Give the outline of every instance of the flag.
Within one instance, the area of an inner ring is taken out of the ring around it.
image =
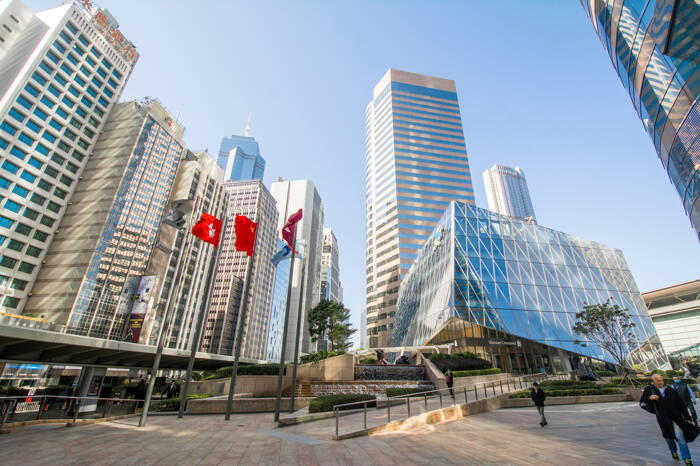
[[[220,236],[222,228],[222,221],[213,216],[203,212],[200,220],[193,226],[192,231],[193,234],[202,240],[213,245],[218,248]]]
[[[289,259],[291,256],[291,249],[288,245],[284,245],[271,259],[271,262],[276,266],[281,262],[284,260]]]
[[[295,226],[302,218],[302,209],[300,209],[289,217],[287,222],[282,229],[282,236],[284,240],[288,243],[290,247],[293,245],[295,232],[296,232]]]
[[[248,257],[252,256],[254,252],[257,223],[253,222],[245,216],[241,215],[236,215],[234,227],[236,236],[235,245],[236,251],[245,251]]]

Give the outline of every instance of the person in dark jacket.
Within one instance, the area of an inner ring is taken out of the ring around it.
[[[672,387],[665,387],[662,375],[654,374],[651,385],[647,386],[643,392],[640,403],[651,406],[655,412],[662,435],[666,441],[674,459],[678,459],[676,441],[686,465],[693,465],[685,434],[693,435],[688,423],[692,424],[692,420],[680,396]]]
[[[448,369],[445,375],[445,381],[449,390],[451,396],[454,397],[453,388],[452,389],[453,385],[454,378],[452,372]]]
[[[693,420],[697,423],[697,414],[694,405],[696,401],[696,397],[695,394],[688,384],[682,382],[680,376],[674,376],[672,386],[680,396],[686,408],[690,414]]]
[[[543,427],[548,424],[544,414],[544,401],[546,397],[544,391],[540,388],[538,383],[534,381],[531,391],[531,398],[535,405],[537,410],[541,417],[540,426]]]

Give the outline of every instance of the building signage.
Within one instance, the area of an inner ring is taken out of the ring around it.
[[[488,344],[492,346],[513,346],[522,347],[522,344],[520,340],[516,341],[494,340],[490,340],[489,339]]]
[[[118,24],[114,21],[106,10],[101,8],[93,13],[94,2],[91,0],[81,0],[80,4],[88,13],[92,14],[92,18],[93,22],[108,40],[117,50],[126,61],[133,62],[136,57],[136,52],[134,46],[130,41],[126,40],[118,28]]]

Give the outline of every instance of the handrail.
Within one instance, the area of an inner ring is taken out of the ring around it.
[[[429,390],[409,394],[387,397],[387,423],[391,421],[391,406],[393,400],[405,400],[407,407],[408,417],[411,417],[411,409],[410,398],[415,397],[423,397],[426,410],[428,406],[427,399],[429,395],[437,393],[440,398],[440,407],[443,408],[443,403],[442,392],[447,391],[452,391],[453,406],[457,404],[456,399],[455,391],[461,388],[464,394],[465,403],[468,403],[468,398],[467,387],[470,387],[468,391],[472,393],[472,386],[475,396],[475,400],[479,401],[479,391],[478,386],[481,385],[483,389],[484,399],[489,397],[487,387],[492,387],[492,396],[496,396],[496,386],[500,386],[500,395],[504,394],[503,384],[505,384],[510,394],[510,385],[512,384],[514,391],[517,391],[516,383],[519,383],[521,390],[524,382],[551,379],[553,374],[543,373],[534,373],[521,376],[511,377],[497,381],[477,383],[458,387],[449,387],[441,389]],[[367,407],[368,403],[375,403],[375,409],[379,409],[376,404],[378,400],[377,399],[339,404],[333,406],[333,411],[336,421],[336,438],[339,434],[339,412],[342,408],[352,406],[362,406],[364,411],[364,429],[367,429]],[[554,376],[558,379],[569,376],[569,372],[554,374]],[[348,414],[358,413],[354,411]]]
[[[80,397],[61,395],[45,395],[21,395],[9,397],[0,397],[0,400],[9,400],[25,398],[49,398],[72,399],[83,399],[101,401],[99,400],[118,401],[128,401],[132,402],[145,401],[142,399],[133,399],[109,398],[87,397],[89,396]]]

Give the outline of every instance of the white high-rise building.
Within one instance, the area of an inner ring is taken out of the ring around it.
[[[337,302],[342,302],[342,290],[340,286],[339,273],[339,250],[337,240],[331,228],[324,228],[323,233],[323,246],[321,262],[321,293],[320,295],[321,299],[325,299]]]
[[[317,304],[320,299],[321,282],[320,278],[323,237],[323,228],[325,208],[321,199],[312,181],[306,180],[285,181],[279,180],[271,185],[271,192],[277,203],[277,207],[279,212],[278,231],[281,230],[289,216],[303,208],[303,218],[297,225],[297,250],[303,253],[302,268],[300,262],[295,260],[292,282],[292,290],[289,309],[290,314],[285,355],[285,360],[292,360],[295,346],[296,324],[300,310],[303,325],[300,335],[300,354],[313,352],[315,348],[311,341],[306,316],[306,312]]]
[[[503,215],[536,221],[535,215],[525,177],[523,170],[519,167],[512,168],[500,165],[495,165],[482,173],[487,196],[489,210]]]
[[[59,228],[64,214],[113,104],[117,101],[138,57],[133,44],[124,38],[115,19],[105,10],[84,2],[85,7],[72,3],[34,14],[20,0],[1,0],[0,6],[0,142],[0,311],[18,314],[22,312],[41,268],[46,252]]]

